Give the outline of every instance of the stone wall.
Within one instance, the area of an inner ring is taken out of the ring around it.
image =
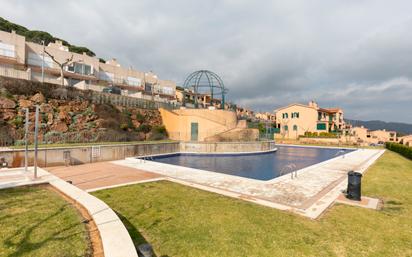
[[[162,123],[161,116],[157,109],[151,109],[110,104],[98,103],[88,100],[87,92],[78,92],[70,87],[62,89],[55,85],[46,85],[51,87],[46,91],[46,86],[33,82],[27,81],[23,82],[19,80],[12,81],[0,78],[0,145],[10,145],[19,144],[24,137],[25,108],[29,108],[30,114],[29,118],[31,123],[29,129],[31,133],[28,140],[33,141],[35,105],[40,105],[40,143],[59,143],[111,141],[137,141],[149,139],[164,139],[167,134],[161,132]],[[59,92],[63,95],[55,96]]]

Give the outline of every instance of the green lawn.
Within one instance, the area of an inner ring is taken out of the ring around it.
[[[82,219],[76,209],[55,192],[44,187],[22,187],[0,190],[0,256],[16,257],[21,256],[45,257],[52,256],[60,257],[73,256],[89,256],[89,243],[85,225],[81,223]]]
[[[136,244],[140,244],[146,240],[154,246],[157,256],[308,256],[377,256],[412,256],[412,162],[392,152],[386,152],[368,172],[363,181],[363,194],[384,199],[384,209],[378,211],[343,205],[335,205],[320,219],[315,221],[289,213],[230,198],[169,182],[156,182],[123,187],[95,192],[94,195],[104,200],[119,214]]]

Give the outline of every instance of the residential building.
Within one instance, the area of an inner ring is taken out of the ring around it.
[[[412,147],[412,135],[406,135],[408,136],[399,137],[398,140],[399,143],[404,145]]]
[[[255,113],[255,118],[261,121],[268,121],[274,123],[276,120],[276,115],[272,113],[268,112],[257,112],[259,113]]]
[[[82,89],[88,89],[98,91],[102,91],[104,87],[112,86],[116,86],[122,89],[122,94],[127,95],[132,97],[143,98],[160,101],[176,102],[176,83],[170,80],[165,80],[159,79],[157,75],[152,72],[145,72],[123,67],[118,63],[116,59],[112,59],[105,62],[100,62],[98,58],[89,56],[84,53],[81,54],[70,52],[68,48],[63,42],[58,40],[45,46],[31,42],[27,42],[24,36],[17,35],[14,31],[10,33],[2,31],[0,31],[0,76],[6,76],[16,78],[38,81],[42,81],[55,84],[62,84],[61,70],[59,66],[53,59],[60,63],[69,61],[68,65],[64,66],[63,75],[64,79],[63,84],[67,86],[73,86]],[[44,75],[42,78],[42,64],[44,68]]]
[[[253,120],[255,118],[254,111],[246,108],[237,106],[236,108],[236,112],[238,119]]]
[[[343,116],[343,110],[339,108],[320,108],[316,102],[312,101],[307,105],[296,103],[275,110],[277,133],[278,131],[277,137],[296,139],[308,132],[314,133],[331,132],[340,133],[344,133],[345,128],[346,128]]]
[[[362,126],[360,127],[355,127],[351,129],[351,133],[355,138],[356,141],[362,143],[375,144],[387,142],[397,142],[398,140],[396,131],[377,130],[373,131],[370,130]]]
[[[222,100],[214,97],[213,100],[211,94],[205,93],[196,93],[189,89],[185,89],[180,87],[176,89],[176,98],[178,102],[186,104],[184,106],[193,107],[197,101],[198,107],[200,107],[207,108],[213,106],[219,109],[221,108]],[[225,103],[225,109],[229,108],[229,103]]]

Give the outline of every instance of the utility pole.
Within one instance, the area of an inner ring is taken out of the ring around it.
[[[27,108],[25,108],[25,134],[24,138],[25,142],[25,172],[29,171],[28,170],[28,139],[29,121],[29,109]]]
[[[35,123],[34,148],[34,179],[37,179],[37,168],[38,162],[37,164],[38,154],[38,139],[39,121],[39,107],[40,106],[36,105],[35,119]]]
[[[46,41],[42,40],[43,51],[42,56],[42,68],[41,66],[42,70],[42,83],[44,83],[44,63],[45,47],[45,42]]]

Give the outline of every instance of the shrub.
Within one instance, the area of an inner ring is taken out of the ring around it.
[[[142,113],[137,113],[136,115],[136,119],[139,123],[143,123],[145,119],[144,115],[140,114]]]
[[[165,127],[163,126],[154,126],[151,131],[150,141],[151,140],[158,140],[167,139],[168,135]]]
[[[388,142],[386,144],[385,142],[385,147],[389,150],[396,152],[407,158],[412,160],[412,147],[409,147],[398,143],[394,143]]]
[[[319,132],[321,133],[315,132],[305,132],[304,136],[302,137],[315,138],[336,138],[338,137],[336,133],[324,132]]]
[[[129,127],[127,123],[122,123],[120,126],[121,129],[123,130],[127,130]]]
[[[139,132],[147,133],[151,131],[152,127],[149,125],[145,124],[141,124],[137,129],[138,133]]]
[[[12,120],[9,122],[16,127],[20,127],[23,126],[24,122],[23,117],[19,116],[17,116]]]

